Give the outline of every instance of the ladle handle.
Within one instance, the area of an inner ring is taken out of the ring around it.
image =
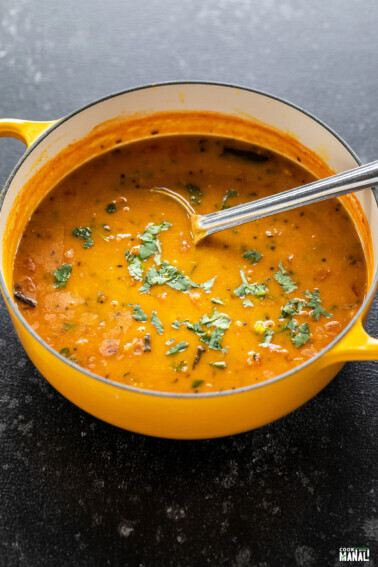
[[[378,160],[370,163],[309,184],[251,202],[239,205],[225,210],[204,215],[197,215],[197,226],[200,230],[209,235],[225,229],[234,227],[254,220],[327,199],[358,191],[373,186],[378,182]]]

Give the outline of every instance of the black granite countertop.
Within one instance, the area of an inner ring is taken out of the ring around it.
[[[17,339],[2,301],[0,320],[0,567],[139,566],[322,567],[339,565],[339,546],[370,546],[371,565],[378,565],[376,385],[377,365],[371,362],[348,363],[326,390],[296,412],[259,430],[225,439],[189,442],[153,439],[119,430],[82,412],[56,392],[33,367]],[[346,139],[364,161],[378,159],[378,61],[377,38],[378,4],[375,0],[332,0],[328,2],[292,0],[196,0],[177,2],[173,0],[67,0],[63,2],[36,0],[0,1],[0,116],[47,120],[62,116],[78,107],[108,93],[151,82],[197,79],[236,83],[267,91],[292,101],[317,115]],[[0,180],[2,185],[24,148],[16,140],[0,139]],[[376,332],[378,302],[374,302],[367,328]]]

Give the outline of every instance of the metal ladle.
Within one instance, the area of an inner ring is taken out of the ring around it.
[[[203,215],[197,215],[192,207],[185,198],[173,191],[164,187],[153,187],[152,191],[174,199],[187,211],[190,219],[194,243],[197,244],[208,235],[268,216],[327,199],[358,191],[372,186],[378,182],[378,160],[345,172],[270,196],[223,210]]]

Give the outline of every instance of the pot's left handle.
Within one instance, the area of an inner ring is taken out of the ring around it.
[[[16,119],[0,119],[0,137],[11,137],[19,139],[28,147],[40,136],[57,121],[42,122],[40,121],[31,121]]]

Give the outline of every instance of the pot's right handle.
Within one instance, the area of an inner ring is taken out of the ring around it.
[[[360,318],[342,340],[339,341],[326,355],[327,364],[341,362],[356,360],[378,360],[378,340],[368,335],[363,326],[361,318]]]
[[[28,147],[40,136],[56,122],[56,120],[47,122],[22,120],[18,119],[0,119],[0,137],[12,137],[20,140]]]

